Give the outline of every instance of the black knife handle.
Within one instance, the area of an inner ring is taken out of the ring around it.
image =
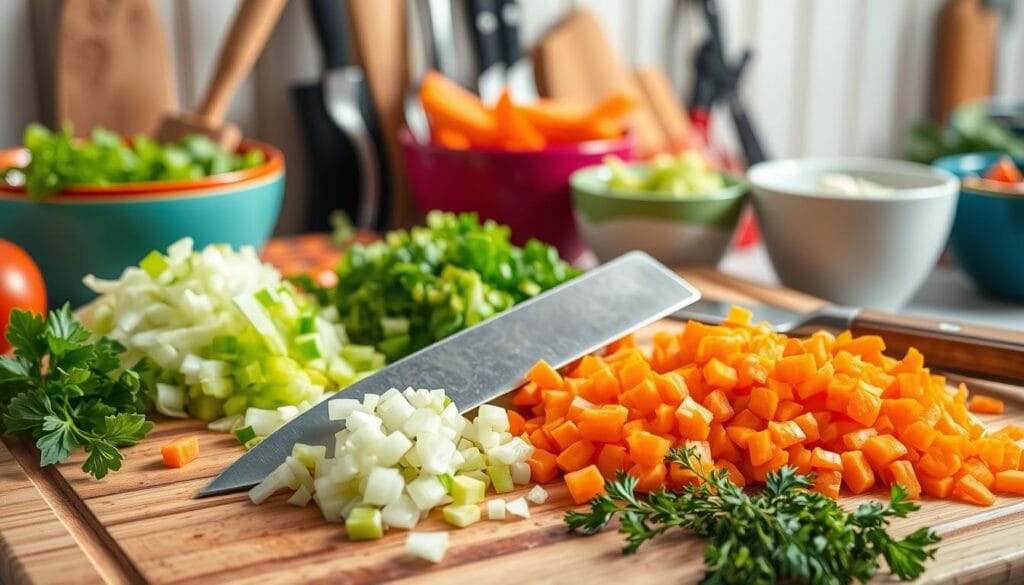
[[[347,39],[349,35],[348,28],[348,18],[344,0],[309,0],[310,13],[316,34],[323,52],[324,64],[326,69],[334,69],[351,64]]]
[[[496,0],[469,0],[467,14],[475,48],[477,53],[478,71],[483,72],[502,61],[502,44],[500,26],[498,15],[498,4]]]
[[[522,8],[517,0],[498,0],[497,12],[500,23],[503,59],[507,66],[511,66],[521,58],[522,54],[520,35],[520,30],[522,19]]]

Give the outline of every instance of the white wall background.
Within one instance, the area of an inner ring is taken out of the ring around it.
[[[747,45],[756,52],[742,91],[769,156],[836,155],[898,156],[908,124],[927,115],[935,21],[943,0],[719,0],[728,50],[735,52]],[[321,67],[304,1],[292,0],[253,73],[236,98],[228,116],[248,135],[279,145],[290,161],[287,203],[277,230],[283,234],[297,230],[301,222],[305,180],[301,145],[287,90],[290,85],[314,79]],[[693,3],[687,2],[677,22],[671,20],[675,0],[523,0],[525,43],[531,44],[574,3],[595,9],[626,61],[636,65],[663,65],[682,95],[689,95],[693,48],[703,36],[703,23]],[[15,145],[26,123],[37,119],[52,124],[52,71],[53,45],[61,0],[0,0],[0,137],[0,145]],[[194,105],[205,86],[220,39],[239,0],[154,0],[162,14],[176,59],[179,99],[186,108]],[[1001,32],[996,93],[1024,99],[1024,12]],[[732,140],[727,127],[715,129],[726,142]]]

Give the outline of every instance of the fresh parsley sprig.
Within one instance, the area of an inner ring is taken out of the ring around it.
[[[118,448],[137,444],[154,426],[146,420],[147,401],[139,365],[134,369],[122,369],[118,355],[125,349],[115,341],[105,338],[89,343],[91,335],[74,317],[69,306],[50,312],[45,324],[40,315],[28,311],[12,310],[6,337],[14,348],[14,356],[0,356],[0,432],[34,439],[40,451],[40,466],[64,462],[80,446],[89,454],[81,469],[98,479],[121,468],[123,457]]]
[[[730,481],[723,470],[706,471],[689,448],[674,449],[666,459],[694,473],[700,480],[678,492],[662,490],[644,496],[635,494],[636,478],[619,471],[616,481],[606,481],[606,494],[591,499],[590,510],[566,513],[565,521],[571,529],[590,536],[600,531],[616,516],[620,517],[619,532],[627,536],[623,554],[633,554],[643,543],[675,528],[689,529],[710,542],[705,552],[704,584],[769,583],[788,580],[815,584],[843,584],[869,581],[879,568],[878,556],[884,557],[892,573],[902,580],[912,580],[924,572],[924,561],[934,556],[938,535],[924,527],[902,539],[895,539],[886,531],[891,518],[903,518],[920,507],[907,500],[907,492],[900,484],[893,485],[888,505],[877,502],[865,503],[849,514],[829,497],[811,491],[813,477],[799,475],[791,466],[769,474],[764,489],[751,496]]]

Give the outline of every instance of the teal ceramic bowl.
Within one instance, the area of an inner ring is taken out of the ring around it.
[[[585,167],[570,177],[575,221],[581,234],[600,261],[604,262],[632,250],[643,250],[668,266],[716,265],[729,247],[745,201],[748,188],[745,180],[725,174],[726,187],[714,193],[693,195],[684,198],[646,194],[623,193],[607,186],[612,173],[605,165]]]
[[[213,243],[262,247],[271,234],[276,223],[284,191],[285,166],[282,152],[268,145],[249,141],[241,149],[259,148],[265,152],[267,161],[259,167],[192,181],[156,182],[75,188],[39,201],[30,200],[20,188],[0,184],[0,238],[10,240],[26,250],[39,266],[46,284],[49,304],[54,307],[69,301],[74,307],[84,304],[95,296],[81,282],[86,273],[102,278],[117,278],[126,266],[136,264],[151,250],[161,250],[182,237],[192,237],[198,247]],[[0,151],[0,168],[23,164],[26,153],[21,148]]]
[[[1024,197],[1007,194],[962,187],[950,241],[955,260],[983,291],[1024,302]],[[937,160],[932,164],[961,178],[971,175],[983,175],[1004,153],[984,152],[949,156]],[[1024,158],[1019,158],[1015,161],[1019,168],[1024,166]]]

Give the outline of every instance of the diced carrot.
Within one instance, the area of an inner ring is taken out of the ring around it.
[[[509,430],[508,432],[515,436],[520,435],[523,431],[526,422],[522,415],[513,410],[506,410],[509,423]]]
[[[663,402],[673,406],[677,406],[687,394],[687,389],[682,377],[678,374],[674,372],[669,372],[655,377],[655,382]]]
[[[878,435],[874,428],[866,428],[852,431],[842,435],[842,440],[845,447],[850,450],[860,450],[867,439]]]
[[[665,463],[646,464],[636,463],[627,472],[637,478],[636,490],[640,492],[650,492],[655,491],[663,485],[665,481],[667,472]]]
[[[513,403],[515,406],[524,407],[540,404],[541,398],[540,389],[538,385],[532,382],[529,382],[520,387],[513,398]]]
[[[746,484],[746,479],[736,465],[730,461],[726,460],[720,460],[715,463],[715,467],[726,472],[726,477],[733,483],[739,487],[743,488]]]
[[[897,428],[901,428],[911,424],[916,421],[920,420],[924,410],[924,407],[918,400],[906,398],[901,398],[897,399],[887,399],[883,401],[881,413],[887,416]]]
[[[813,490],[834,499],[838,499],[840,488],[842,481],[842,477],[839,471],[833,470],[824,470],[817,473],[813,482]]]
[[[801,354],[782,358],[776,362],[774,373],[775,377],[780,381],[792,384],[798,384],[808,379],[813,376],[817,369],[813,356],[806,354]]]
[[[812,452],[800,444],[796,444],[788,449],[789,456],[788,463],[797,469],[797,472],[805,475],[811,473],[812,469],[810,463]]]
[[[552,453],[546,450],[535,447],[533,454],[527,461],[531,471],[531,478],[534,482],[541,483],[549,482],[557,476],[558,470],[556,466],[556,456]]]
[[[991,506],[995,501],[995,497],[987,487],[975,477],[970,474],[964,474],[955,482],[951,492],[953,498],[969,503],[985,506]]]
[[[626,423],[623,427],[623,436],[626,437],[635,432],[644,432],[648,430],[646,421],[643,419],[637,418]]]
[[[886,468],[888,464],[905,455],[907,451],[906,447],[891,435],[886,434],[868,438],[862,446],[862,450],[874,469],[877,471]]]
[[[564,474],[564,481],[573,500],[576,504],[582,504],[586,503],[595,496],[606,493],[604,484],[605,479],[596,465],[590,465],[581,469]]]
[[[908,499],[913,500],[919,499],[922,489],[912,465],[909,461],[894,461],[886,468],[885,475],[888,484],[900,483],[906,490],[908,495]]]
[[[561,375],[544,360],[539,360],[526,375],[527,380],[535,383],[543,390],[559,390],[563,388],[563,379]]]
[[[738,464],[741,460],[741,455],[736,445],[730,437],[724,426],[718,423],[712,423],[709,431],[708,442],[712,458],[716,461],[726,460]]]
[[[702,403],[705,408],[712,413],[713,420],[719,423],[727,421],[734,415],[734,411],[728,397],[723,391],[716,389],[709,393],[704,399]]]
[[[731,441],[739,447],[744,449],[748,449],[749,439],[759,431],[746,427],[733,424],[727,427],[726,428],[726,432]]]
[[[624,446],[620,445],[604,444],[600,449],[597,460],[597,465],[603,476],[609,479],[615,479],[616,472],[620,470],[625,471],[632,463],[628,455]]]
[[[812,450],[810,462],[811,468],[842,471],[843,467],[842,459],[840,454],[817,447]]]
[[[716,358],[712,358],[703,368],[703,374],[706,382],[713,388],[725,390],[732,390],[737,384],[738,380],[736,370],[732,367],[720,361]]]
[[[962,461],[960,456],[952,453],[926,452],[920,458],[917,463],[917,468],[924,474],[936,479],[940,479],[944,477],[949,477],[959,471],[962,465]]]
[[[941,479],[937,479],[924,475],[918,474],[918,481],[924,494],[938,498],[945,499],[950,497],[955,482],[952,477],[946,477]]]
[[[764,430],[756,432],[749,437],[746,446],[748,450],[751,463],[756,466],[766,463],[771,460],[775,453],[775,448],[772,442],[771,435],[768,430]]]
[[[193,436],[182,437],[162,446],[161,453],[164,466],[170,468],[179,468],[185,466],[198,457],[199,453],[199,441],[198,436],[192,435]]]
[[[654,382],[650,379],[645,379],[624,393],[620,399],[623,404],[635,408],[643,416],[647,416],[653,414],[659,405],[662,404],[661,397]]]
[[[601,408],[587,409],[581,413],[578,426],[579,434],[587,440],[608,443],[614,443],[621,440],[623,427],[627,421],[628,411],[625,407],[618,405],[607,405]]]
[[[850,450],[841,454],[842,470],[842,479],[854,494],[860,494],[872,488],[875,482],[875,474],[863,453],[858,450]]]
[[[648,419],[647,424],[648,429],[652,432],[661,435],[675,435],[678,423],[675,414],[676,407],[669,404],[660,404],[653,415]]]
[[[549,451],[554,451],[555,447],[552,441],[541,427],[532,431],[529,435],[529,441],[535,448],[542,449]]]
[[[681,403],[675,412],[678,423],[680,437],[685,439],[702,440],[707,439],[710,429],[710,424],[713,419],[713,414],[701,405],[694,401],[692,397],[687,397]]]
[[[932,444],[935,439],[937,432],[930,425],[923,421],[918,420],[901,429],[897,429],[897,433],[902,442],[909,446],[922,451],[927,450]]]
[[[968,458],[963,460],[962,465],[962,470],[976,479],[989,490],[994,486],[995,479],[994,475],[983,462],[975,458]]]
[[[996,492],[1020,495],[1024,495],[1024,471],[1018,470],[1006,470],[995,473],[995,479],[994,488]]]
[[[976,395],[970,398],[969,408],[971,412],[986,414],[1004,414],[1004,405],[1003,401],[987,396]]]
[[[793,419],[802,413],[804,409],[802,405],[792,400],[782,400],[776,409],[774,418],[779,421],[788,421]]]
[[[812,413],[805,413],[793,419],[801,428],[805,435],[807,443],[812,443],[816,441],[820,438],[820,432],[817,419],[815,417]]]
[[[882,404],[882,400],[878,394],[872,392],[871,387],[865,386],[862,382],[855,391],[852,392],[846,406],[846,414],[852,419],[866,426],[872,425],[878,417]]]
[[[768,424],[768,430],[774,443],[780,448],[785,449],[793,445],[806,441],[806,436],[801,427],[795,421],[780,422],[770,421]]]
[[[569,472],[581,469],[593,463],[596,449],[593,443],[582,439],[569,446],[558,455],[556,459],[556,465],[564,472]]]
[[[757,387],[751,391],[748,409],[762,419],[769,420],[773,418],[779,403],[779,398],[777,394],[767,388],[761,387]]]
[[[788,464],[789,452],[785,450],[776,449],[774,454],[768,462],[760,465],[754,465],[750,475],[755,480],[761,482],[765,482],[769,473],[778,471],[784,466]]]
[[[666,456],[671,446],[671,442],[659,436],[646,432],[638,432],[630,435],[626,438],[629,448],[629,454],[632,460],[638,464],[650,466],[663,463]]]
[[[557,447],[558,452],[563,451],[573,444],[579,441],[581,437],[580,433],[576,425],[572,421],[566,420],[550,430],[548,434]]]
[[[758,430],[766,429],[766,422],[747,408],[741,410],[729,421],[730,425],[742,426]]]

